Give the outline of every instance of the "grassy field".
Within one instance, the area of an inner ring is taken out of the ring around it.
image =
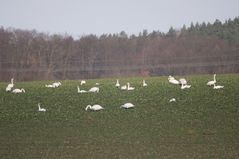
[[[186,77],[189,83],[192,87],[186,90],[181,90],[179,86],[175,86],[168,83],[167,77],[162,77],[146,78],[149,87],[142,88],[142,78],[121,78],[119,83],[124,84],[129,81],[137,89],[130,92],[126,91],[122,91],[114,87],[116,79],[109,79],[89,80],[81,89],[88,89],[93,86],[96,82],[100,83],[100,93],[96,93],[78,94],[76,86],[81,82],[77,81],[62,81],[62,86],[56,89],[44,88],[44,84],[49,84],[53,81],[19,82],[14,83],[17,88],[25,88],[26,94],[15,94],[5,92],[6,83],[0,83],[0,158],[7,159],[11,159],[15,158],[20,159],[59,159],[80,158],[84,159],[89,158],[111,159],[116,158],[128,159],[137,158],[175,158],[179,159],[206,158],[238,158],[239,154],[239,74],[231,74],[227,75],[217,75],[217,83],[226,87],[222,90],[214,90],[210,87],[206,86],[207,81],[212,79],[212,75],[190,76]],[[89,104],[101,104],[105,109],[99,112],[85,111],[85,107]],[[126,102],[131,102],[137,106],[133,109],[125,110],[118,107]],[[37,102],[48,110],[45,112],[38,112]],[[169,99],[174,97],[177,101],[174,103],[169,103]]]

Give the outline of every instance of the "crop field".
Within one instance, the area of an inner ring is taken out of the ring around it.
[[[119,81],[121,85],[129,82],[136,89],[132,91],[124,91],[115,87],[116,79],[101,79],[87,80],[85,85],[80,86],[80,80],[73,80],[61,81],[62,85],[58,88],[46,88],[44,84],[49,84],[54,81],[15,82],[15,88],[25,88],[26,93],[16,94],[4,91],[8,83],[0,83],[0,158],[5,159],[70,159],[88,158],[107,159],[120,158],[124,159],[143,158],[174,158],[178,159],[207,158],[238,158],[239,154],[239,74],[227,74],[223,75],[217,75],[217,84],[223,85],[225,89],[215,90],[205,84],[209,81],[213,79],[213,75],[204,75],[184,76],[192,86],[190,89],[181,90],[179,86],[169,84],[167,77],[145,77],[148,87],[142,87],[142,82],[143,78],[120,78]],[[99,83],[100,93],[89,93],[81,94],[77,93],[77,85],[86,90],[94,86],[97,81]],[[89,105],[98,104],[105,108],[100,111],[85,111],[85,107]],[[124,109],[119,107],[121,105],[128,102],[134,103],[135,108],[131,109]],[[39,113],[37,104],[39,103],[48,111]],[[175,98],[176,102],[169,102],[170,98]]]

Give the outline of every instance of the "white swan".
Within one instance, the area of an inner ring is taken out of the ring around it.
[[[80,93],[85,93],[88,92],[84,90],[80,90],[79,86],[77,86],[77,92]]]
[[[119,80],[117,78],[117,81],[115,85],[116,87],[120,87]]]
[[[38,103],[38,111],[45,112],[47,110],[45,108],[41,108],[40,103]]]
[[[50,85],[45,85],[45,87],[50,88],[55,88],[56,86],[52,84],[48,84]]]
[[[11,91],[11,90],[14,86],[14,80],[15,79],[11,78],[11,83],[10,83],[7,85],[6,89],[7,93],[9,91]]]
[[[181,85],[186,85],[187,83],[187,82],[185,78],[180,78],[179,81]]]
[[[223,89],[225,87],[220,85],[215,85],[215,83],[213,89]]]
[[[206,84],[209,86],[214,86],[212,85],[216,84],[216,74],[214,74],[214,80],[212,81],[210,81]]]
[[[58,87],[61,85],[61,82],[55,82],[51,85],[55,87],[53,88]]]
[[[123,85],[122,87],[121,85],[121,90],[127,90],[127,85]]]
[[[143,82],[143,87],[144,87],[148,86],[146,82],[145,81],[144,79]]]
[[[182,89],[190,88],[191,86],[192,85],[182,84],[181,86],[181,90]]]
[[[120,106],[120,108],[126,108],[127,109],[135,107],[132,103],[125,103],[125,104]]]
[[[81,80],[80,86],[81,85],[86,84],[86,81],[85,80]]]
[[[130,91],[136,89],[134,87],[130,87],[130,83],[128,81],[127,86],[127,90],[129,90]]]
[[[96,111],[104,109],[103,107],[97,104],[92,106],[91,105],[87,105],[85,109],[87,111],[89,109]]]
[[[19,93],[25,93],[25,91],[22,87],[22,89],[14,89],[12,92],[16,94]]]
[[[169,76],[168,79],[169,83],[178,85],[179,84],[181,83],[173,77],[171,76]]]
[[[99,87],[94,87],[90,88],[91,89],[87,92],[97,92],[98,94],[99,90]]]
[[[172,98],[168,101],[171,103],[172,102],[176,102],[176,99],[174,98]]]

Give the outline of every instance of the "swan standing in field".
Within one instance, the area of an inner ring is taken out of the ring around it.
[[[99,90],[99,87],[93,87],[87,92],[97,92],[98,94]]]
[[[123,108],[127,109],[135,107],[132,103],[125,103],[125,104],[120,106],[120,108]]]
[[[136,89],[133,87],[131,87],[129,81],[127,84],[127,90],[129,90],[130,91]]]
[[[46,109],[45,108],[41,108],[40,103],[38,103],[38,111],[42,112],[46,112]]]
[[[173,77],[171,76],[169,76],[168,79],[169,83],[177,85],[181,83]]]
[[[216,84],[216,74],[214,74],[214,80],[212,81],[210,81],[206,84],[209,86],[214,86],[212,85]]]
[[[168,101],[171,103],[172,102],[176,102],[176,99],[174,98],[172,98]]]
[[[118,78],[116,83],[115,86],[119,88],[120,86]]]
[[[14,80],[15,79],[11,78],[11,83],[7,85],[9,86],[6,87],[6,91],[8,92],[9,91],[11,91],[11,90],[14,86]]]
[[[25,91],[22,87],[21,89],[14,89],[12,92],[16,94],[19,93],[25,93]]]
[[[80,86],[81,85],[86,84],[86,81],[85,80],[81,80]]]
[[[88,92],[84,90],[80,90],[79,86],[77,86],[77,92],[80,93],[85,93]]]
[[[103,107],[97,104],[92,106],[91,105],[87,105],[85,109],[87,111],[89,109],[96,111],[104,109]]]
[[[144,87],[148,86],[146,82],[145,81],[144,79],[143,82],[143,87]]]
[[[215,83],[213,89],[223,89],[225,87],[220,85],[215,85]]]

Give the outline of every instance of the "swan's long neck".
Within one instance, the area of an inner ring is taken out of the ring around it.
[[[11,80],[11,84],[13,84],[13,77]]]
[[[77,86],[78,92],[80,92],[80,90],[79,86]]]
[[[214,74],[214,81],[216,81],[216,74]]]
[[[39,111],[41,109],[40,104],[38,104]]]
[[[130,83],[127,83],[128,89],[130,87]]]
[[[91,105],[88,105],[86,108],[87,111],[89,107],[91,109],[92,108]]]

